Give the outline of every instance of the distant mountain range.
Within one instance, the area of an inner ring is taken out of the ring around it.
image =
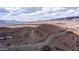
[[[20,23],[18,21],[12,20],[0,20],[0,24],[11,24]]]
[[[61,18],[57,18],[57,20],[65,20],[63,19],[71,20],[75,18],[79,18],[79,16],[70,16],[72,17],[67,17]]]
[[[44,21],[48,21],[59,20],[78,20],[79,18],[79,16],[73,16],[69,17],[65,17],[52,19],[42,20]],[[39,21],[40,21],[40,20],[39,19]]]
[[[26,21],[26,22],[19,21],[13,20],[0,20],[0,24],[11,24],[24,23],[30,23]],[[60,20],[65,20],[63,19],[67,20],[71,20],[75,18],[79,18],[79,16],[75,16],[71,17],[59,18],[54,19],[42,20],[35,21],[35,22],[43,21],[47,21]],[[33,22],[34,22],[34,21],[33,21]]]

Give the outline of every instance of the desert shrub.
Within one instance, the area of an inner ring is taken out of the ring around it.
[[[7,38],[7,34],[3,32],[3,33],[0,34],[0,37],[3,37],[3,40],[6,40]]]
[[[55,47],[53,48],[57,51],[64,51],[64,49],[57,47]]]
[[[41,50],[42,51],[51,51],[52,49],[50,46],[46,45],[42,47]]]

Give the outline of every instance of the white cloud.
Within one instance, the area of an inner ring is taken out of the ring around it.
[[[67,13],[71,13],[75,11],[76,10],[71,9],[66,12]]]
[[[72,8],[58,7],[42,7],[40,10],[39,6],[36,10],[36,11],[33,12],[32,10],[31,12],[32,8],[31,9],[27,8],[16,8],[18,7],[13,8],[7,7],[9,8],[4,8],[8,11],[10,11],[10,13],[5,14],[7,15],[1,15],[0,13],[0,19],[3,20],[11,20],[24,21],[29,21],[42,20],[46,19],[50,18],[48,19],[53,18],[59,18],[73,16],[79,16],[79,8]],[[29,13],[27,12],[25,11],[29,11]],[[38,8],[39,8],[39,9],[38,10]],[[34,10],[34,9],[33,8],[33,10]],[[27,13],[24,13],[25,12]]]

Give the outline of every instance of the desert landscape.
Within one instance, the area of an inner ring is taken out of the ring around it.
[[[79,51],[79,7],[0,7],[0,51]]]
[[[12,25],[13,24],[9,25],[11,24],[7,25],[1,25],[0,28],[0,51],[79,51],[79,20],[78,20],[79,18],[76,19],[75,17],[73,20],[66,20],[68,19],[64,20],[59,20],[49,21],[45,21],[33,22],[25,24],[14,24]]]

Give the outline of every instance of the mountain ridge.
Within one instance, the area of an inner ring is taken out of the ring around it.
[[[60,20],[71,20],[75,18],[79,18],[79,16],[73,16],[71,17],[66,17],[53,19],[42,20],[34,21],[29,21],[32,22],[38,22],[43,21],[47,21]],[[0,24],[10,24],[23,23],[30,23],[26,21],[25,22],[13,20],[0,20]]]

